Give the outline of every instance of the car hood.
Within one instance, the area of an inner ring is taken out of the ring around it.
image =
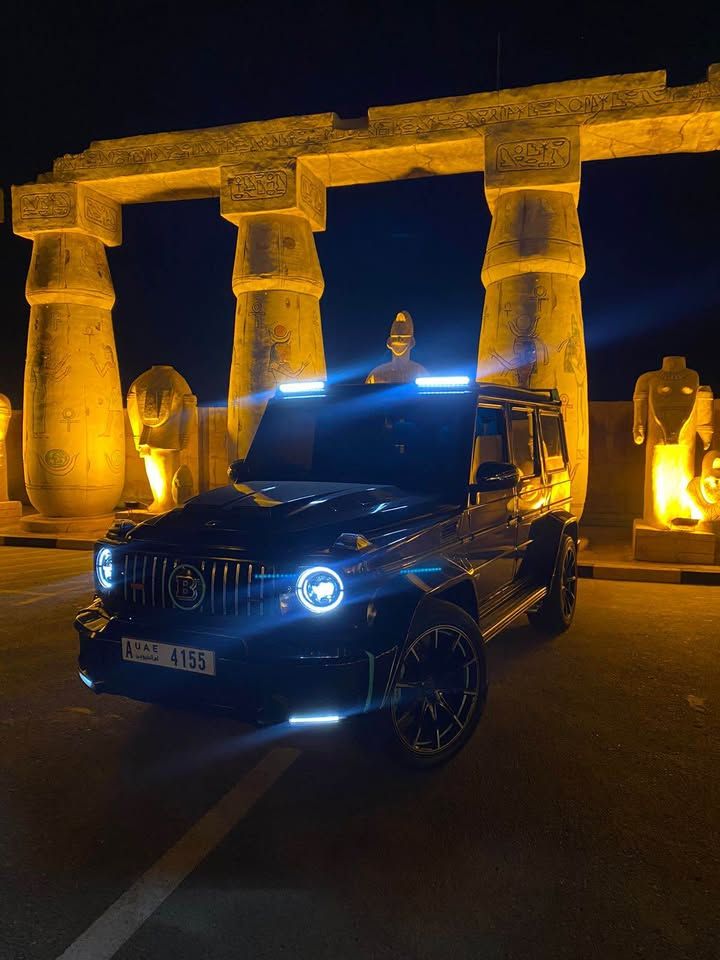
[[[205,550],[223,546],[244,552],[281,555],[298,551],[330,549],[342,533],[360,533],[376,543],[408,535],[412,529],[438,522],[457,509],[434,496],[408,492],[395,487],[347,483],[284,481],[255,481],[218,488],[195,497],[182,507],[141,523],[129,535],[128,540],[187,544]]]

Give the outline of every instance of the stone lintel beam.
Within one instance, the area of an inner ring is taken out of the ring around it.
[[[53,171],[38,178],[42,183],[83,181],[123,204],[219,195],[222,167],[249,163],[264,166],[270,158],[301,159],[326,186],[341,186],[422,176],[481,171],[484,166],[483,141],[486,131],[524,121],[544,126],[568,122],[580,126],[580,161],[621,157],[720,149],[720,64],[709,66],[706,81],[680,87],[668,87],[664,71],[598,77],[424,101],[416,103],[371,108],[365,117],[346,121],[331,113],[250,122],[219,127],[94,142],[86,151],[56,159]]]
[[[272,158],[262,163],[250,162],[221,168],[220,206],[221,215],[235,224],[250,216],[265,216],[272,214],[283,214],[300,216],[308,220],[313,231],[324,231],[326,224],[326,187],[318,177],[308,169],[301,159]]]
[[[13,229],[16,234],[31,239],[36,239],[39,235],[61,232],[80,234],[100,241],[107,246],[119,246],[122,241],[122,219],[120,206],[114,201],[83,184],[71,183],[40,183],[12,188]]]

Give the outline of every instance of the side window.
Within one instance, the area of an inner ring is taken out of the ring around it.
[[[554,414],[540,413],[543,454],[547,471],[561,470],[566,466],[565,454],[562,439],[562,434],[560,417]]]
[[[501,407],[489,406],[478,406],[476,416],[471,479],[474,479],[477,469],[482,463],[490,461],[507,462],[507,450],[505,417]]]
[[[539,467],[538,450],[536,441],[535,422],[533,410],[525,408],[512,408],[510,413],[511,423],[512,461],[519,469],[522,477],[525,478],[539,475]]]

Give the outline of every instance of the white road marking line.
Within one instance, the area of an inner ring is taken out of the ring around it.
[[[109,960],[220,842],[299,756],[300,751],[290,748],[275,748],[268,754],[210,810],[134,884],[117,900],[79,937],[62,953],[58,960]]]

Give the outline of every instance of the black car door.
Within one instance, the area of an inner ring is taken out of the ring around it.
[[[512,489],[470,494],[467,514],[470,538],[466,543],[466,555],[473,573],[479,598],[481,602],[512,582],[514,574],[516,537],[514,520],[515,508],[515,493]],[[471,483],[481,463],[490,461],[508,462],[508,441],[505,414],[501,404],[482,402],[477,407],[471,471]]]
[[[547,494],[542,472],[536,412],[533,408],[513,404],[509,409],[511,449],[511,462],[520,470],[520,480],[517,492],[517,557],[520,564],[532,538],[532,525],[547,509]]]

